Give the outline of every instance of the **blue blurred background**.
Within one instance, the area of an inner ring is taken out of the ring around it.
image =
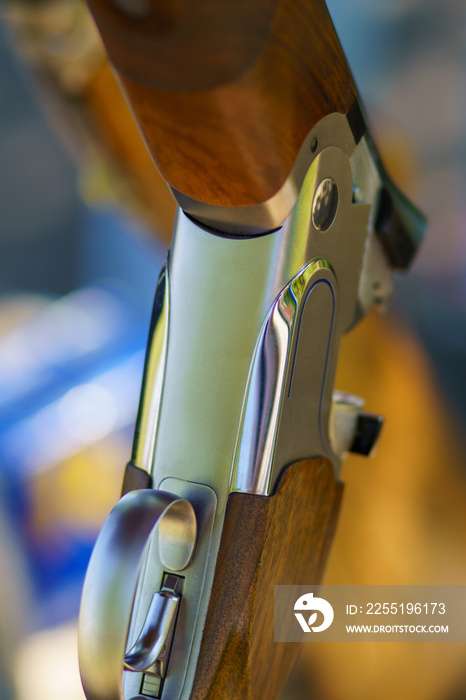
[[[5,3],[0,28],[0,521],[3,535],[0,540],[0,700],[33,698],[37,700],[82,699],[75,664],[74,634],[82,579],[96,532],[118,495],[122,471],[129,456],[153,292],[165,253],[170,206],[162,193],[156,195],[169,212],[158,221],[146,216],[147,194],[138,198],[121,173],[134,166],[109,147],[100,151],[99,132],[113,130],[104,120],[92,130],[100,112],[93,102],[92,86],[101,75],[102,51],[79,2],[56,0],[48,3]],[[328,0],[329,7],[370,116],[374,133],[396,178],[429,218],[429,234],[410,275],[397,281],[397,320],[408,323],[423,349],[440,399],[461,443],[466,415],[466,304],[465,172],[466,142],[466,5],[458,0]],[[458,680],[431,698],[466,698],[466,685]],[[344,698],[324,684],[315,698]]]

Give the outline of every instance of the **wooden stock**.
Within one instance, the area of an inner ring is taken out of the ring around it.
[[[275,585],[320,583],[335,528],[343,487],[335,478],[333,468],[327,460],[313,460],[297,463],[289,467],[282,476],[275,494],[270,497],[233,493],[229,497],[223,533],[196,675],[191,696],[192,700],[273,700],[278,697],[299,654],[300,644],[274,643],[273,613]]]
[[[321,118],[332,112],[348,113],[356,98],[356,89],[325,4],[322,0],[130,0],[88,0],[110,57],[117,69],[133,111],[160,172],[172,188],[199,202],[223,206],[243,206],[261,204],[275,194],[287,180],[306,135]]]

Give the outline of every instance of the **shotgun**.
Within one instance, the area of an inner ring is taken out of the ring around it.
[[[365,413],[361,399],[333,390],[339,341],[375,304],[383,308],[391,296],[393,271],[407,269],[423,236],[426,220],[389,179],[371,138],[357,90],[323,0],[88,0],[108,53],[153,158],[179,204],[172,244],[157,284],[132,455],[125,472],[122,497],[106,521],[95,546],[85,580],[79,624],[79,652],[82,681],[88,700],[172,699],[271,700],[278,697],[297,658],[300,645],[273,642],[273,594],[275,584],[319,584],[335,528],[342,491],[338,470],[347,451],[370,454],[380,432],[382,417]]]

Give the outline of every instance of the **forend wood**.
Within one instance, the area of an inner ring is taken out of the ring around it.
[[[170,186],[184,196],[203,203],[226,207],[251,206],[261,204],[273,196],[285,183],[307,134],[320,119],[333,112],[348,113],[355,101],[356,89],[324,0],[137,0],[88,0],[109,55],[120,76],[122,84],[157,167]]]
[[[274,643],[274,585],[320,583],[335,529],[343,487],[335,478],[332,466],[328,460],[316,459],[293,464],[284,471],[273,495],[267,497],[233,492],[229,497],[211,597],[191,696],[191,700],[256,700],[260,698],[274,700],[278,697],[299,654],[300,644]]]

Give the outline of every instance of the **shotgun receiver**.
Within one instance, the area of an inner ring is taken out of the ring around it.
[[[369,135],[355,86],[323,0],[88,0],[124,90],[156,164],[179,204],[172,246],[157,285],[132,456],[125,473],[123,495],[105,523],[94,549],[84,586],[79,628],[80,668],[87,700],[128,700],[136,698],[246,700],[275,699],[279,694],[299,652],[296,644],[278,644],[273,641],[273,590],[277,584],[316,584],[320,580],[335,527],[342,490],[338,477],[341,460],[349,450],[369,455],[380,431],[381,417],[364,413],[360,399],[333,391],[340,338],[375,304],[384,306],[392,293],[392,270],[407,268],[423,235],[425,221],[388,178]]]

